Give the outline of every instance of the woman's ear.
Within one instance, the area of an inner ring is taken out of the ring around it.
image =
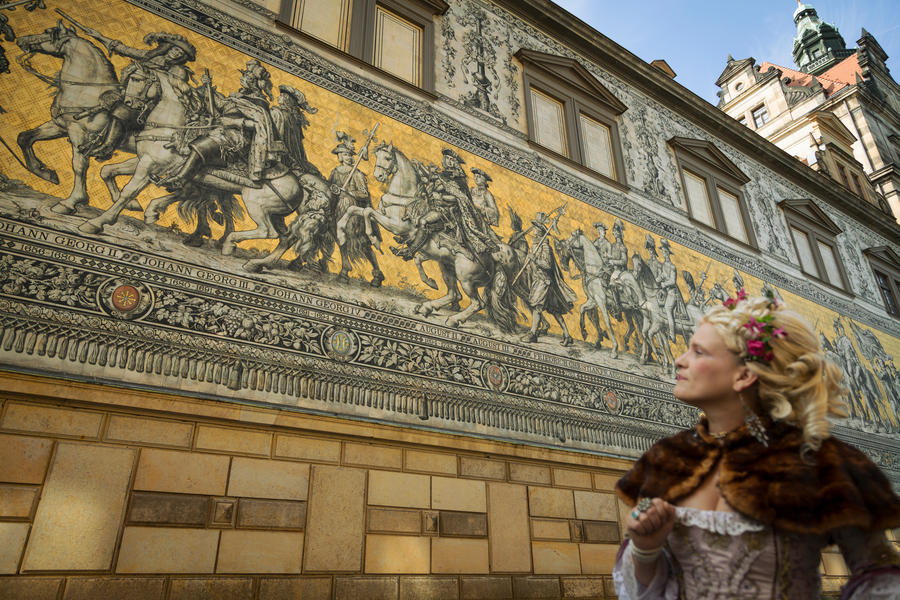
[[[733,385],[733,390],[736,392],[742,392],[757,382],[758,378],[757,374],[748,369],[746,365],[740,365],[738,369]]]

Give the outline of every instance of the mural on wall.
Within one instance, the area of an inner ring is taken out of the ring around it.
[[[743,286],[756,293],[765,283],[675,242],[578,201],[324,89],[123,3],[120,26],[71,1],[21,18],[17,63],[9,76],[19,90],[0,122],[2,139],[17,139],[24,167],[12,163],[0,191],[0,347],[4,363],[17,368],[279,404],[507,437],[635,453],[646,440],[695,421],[696,412],[670,398],[674,357],[683,351],[696,317]],[[897,434],[896,339],[848,321],[852,333],[818,327],[847,371],[856,397],[850,421],[857,430]],[[785,292],[785,299],[830,322],[836,314]]]

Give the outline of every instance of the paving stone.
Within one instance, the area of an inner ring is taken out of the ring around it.
[[[620,539],[619,530],[617,522],[600,522],[584,521],[583,525],[585,537],[585,541],[599,543],[617,543]]]
[[[367,501],[369,505],[402,507],[411,508],[431,508],[431,477],[424,475],[376,470],[370,470],[368,482],[368,497]]]
[[[615,521],[617,517],[617,507],[616,496],[608,493],[594,492],[589,492],[577,490],[574,492],[575,512],[577,518],[598,521]]]
[[[207,496],[179,494],[171,494],[148,492],[133,492],[128,517],[128,524],[164,524],[203,527],[207,522],[209,510],[209,500]]]
[[[172,578],[168,600],[253,600],[253,581],[248,578],[234,579],[226,578],[204,579],[186,579]]]
[[[341,455],[341,443],[337,441],[278,434],[276,438],[274,455],[278,457],[289,458],[319,462],[325,462],[336,463],[340,461]]]
[[[510,480],[528,483],[532,483],[550,485],[551,481],[550,468],[522,463],[513,462],[509,464]]]
[[[465,457],[461,457],[459,462],[460,476],[489,479],[505,480],[507,476],[506,462],[502,461]]]
[[[309,464],[287,461],[233,457],[231,467],[227,495],[232,496],[306,501],[308,496],[309,476]]]
[[[99,434],[103,413],[29,404],[22,404],[10,402],[0,422],[0,428],[19,431],[25,431],[77,437],[81,439],[97,438]]]
[[[0,574],[16,574],[24,547],[30,524],[21,522],[0,522]]]
[[[560,577],[563,598],[603,598],[605,593],[604,590],[604,578],[600,577]]]
[[[302,561],[303,532],[269,531],[227,530],[222,532],[219,547],[216,571],[220,573],[300,573]]]
[[[142,448],[134,485],[135,490],[201,494],[220,496],[225,495],[230,457],[220,455],[149,448]]]
[[[409,471],[417,471],[422,472],[455,475],[457,474],[457,456],[453,454],[448,454],[405,450],[405,469]]]
[[[52,570],[105,570],[110,568],[135,458],[134,450],[127,448],[108,447],[66,442],[60,442],[39,501],[23,564],[23,571]]]
[[[456,577],[400,577],[400,600],[459,600],[459,584]]]
[[[220,530],[177,528],[126,526],[123,536],[116,571],[120,573],[212,573],[214,569],[219,538]]]
[[[441,538],[432,538],[431,565],[431,573],[476,574],[489,572],[489,555],[487,539]]]
[[[304,578],[276,578],[268,579],[261,577],[259,587],[259,600],[331,600],[332,582],[330,577],[306,577]]]
[[[531,560],[528,512],[527,489],[524,485],[490,482],[487,487],[489,502],[488,519],[492,570],[503,572],[531,572]]]
[[[402,468],[403,460],[402,449],[365,444],[349,443],[344,443],[344,449],[343,460],[345,464],[387,468],[399,470]]]
[[[487,537],[488,533],[487,528],[487,515],[483,513],[473,513],[446,511],[441,511],[439,519],[439,532],[441,536],[456,537]]]
[[[63,578],[53,577],[0,577],[0,599],[7,600],[57,600],[60,587],[63,582]]]
[[[365,573],[428,573],[430,568],[429,559],[430,538],[418,536],[384,535],[368,534],[366,538],[365,551]]]
[[[441,477],[436,476],[432,478],[432,509],[474,512],[486,512],[486,490],[484,481]]]
[[[304,552],[304,572],[319,571],[341,571],[359,572],[362,568],[362,554],[364,533],[366,472],[364,470],[322,465],[314,465],[311,470],[308,525],[306,529],[306,546]],[[394,591],[396,597],[396,580]]]
[[[573,494],[572,490],[541,487],[528,486],[529,505],[530,515],[535,517],[575,518]]]
[[[420,533],[422,529],[422,512],[414,510],[379,508],[370,507],[367,512],[368,525],[367,529],[371,532],[402,533]]]
[[[196,441],[195,445],[197,449],[216,450],[237,453],[270,456],[272,443],[272,434],[264,432],[234,428],[228,428],[200,425],[197,430]]]
[[[335,580],[335,589],[334,600],[397,600],[399,587],[398,577],[343,577],[337,576]]]
[[[486,577],[461,577],[461,600],[511,600],[513,597],[512,586],[512,581],[510,577],[484,576]]]
[[[568,487],[590,489],[593,487],[591,472],[569,469],[553,468],[553,486]]]
[[[548,600],[561,598],[560,584],[558,578],[536,577],[513,577],[513,584],[515,599],[532,600]]]
[[[581,574],[581,569],[579,547],[577,543],[544,541],[532,541],[532,547],[534,574]]]
[[[249,499],[244,498],[239,500],[236,525],[243,528],[304,529],[306,524],[307,503],[290,501]]]
[[[14,483],[41,484],[44,479],[54,442],[50,439],[29,437],[18,435],[0,434],[0,481]]]
[[[33,510],[39,489],[38,487],[28,486],[0,485],[0,517],[9,518],[29,518]]]
[[[165,593],[165,579],[144,577],[136,578],[110,577],[71,577],[67,580],[63,600],[162,600]]]
[[[532,535],[533,539],[569,540],[571,535],[569,521],[556,519],[531,519]]]
[[[587,574],[610,574],[615,563],[616,556],[619,549],[619,544],[605,544],[583,543],[578,545],[580,546],[580,551],[582,567],[582,573]]]
[[[111,415],[106,428],[105,439],[113,441],[134,442],[186,448],[190,447],[193,433],[193,424],[179,421],[143,418],[120,415]]]

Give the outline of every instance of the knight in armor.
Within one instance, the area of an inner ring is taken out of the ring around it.
[[[340,219],[351,205],[367,209],[372,206],[365,174],[353,166],[356,153],[354,146],[355,140],[345,133],[340,131],[336,133],[338,143],[332,151],[340,162],[329,175],[328,180],[333,197],[335,221]],[[371,286],[378,287],[384,282],[384,276],[379,266],[371,241],[365,234],[365,224],[362,217],[354,216],[348,220],[346,232],[347,240],[340,248],[342,263],[339,277],[347,278],[353,262],[365,258],[372,266],[372,275]],[[379,229],[375,227],[372,232],[377,241],[381,240]]]
[[[445,147],[442,151],[442,169],[426,187],[430,192],[431,209],[417,220],[416,228],[407,239],[405,248],[391,248],[393,253],[407,260],[411,260],[433,235],[449,226],[454,229],[456,239],[475,260],[484,260],[485,255],[499,250],[499,238],[482,217],[478,209],[473,202],[468,189],[465,172],[461,166],[465,161],[451,149]]]
[[[246,164],[245,176],[251,186],[259,187],[266,176],[284,168],[281,162],[285,149],[283,142],[279,139],[270,111],[272,84],[269,72],[256,60],[250,60],[241,72],[240,89],[226,97],[216,94],[210,96],[216,113],[216,126],[206,135],[197,138],[189,144],[190,153],[175,175],[164,182],[166,188],[171,191],[178,189],[191,179],[201,167],[220,167]],[[204,76],[203,85],[194,91],[199,94],[209,93],[209,80]]]
[[[599,236],[593,242],[594,246],[597,250],[602,262],[601,272],[604,276],[604,281],[606,281],[611,273],[611,269],[609,264],[609,260],[612,244],[607,238],[607,225],[602,222],[595,222],[593,225]]]
[[[155,105],[152,90],[159,85],[158,79],[161,73],[177,81],[187,82],[191,71],[183,65],[196,59],[196,49],[185,37],[179,34],[164,32],[153,32],[146,35],[143,42],[152,48],[145,49],[133,48],[120,41],[103,36],[96,30],[82,26],[85,32],[102,43],[110,55],[117,54],[132,59],[130,64],[124,68],[120,76],[120,88],[122,92],[103,99],[104,103],[108,108],[109,123],[102,140],[90,140],[82,145],[81,151],[100,160],[108,160],[130,131],[143,127],[143,122]],[[130,81],[138,76],[141,83],[136,90],[131,90]]]
[[[621,274],[627,269],[628,257],[628,251],[623,241],[624,233],[624,224],[620,219],[616,218],[612,227],[614,240],[609,249],[609,265],[612,270],[610,281],[611,285],[618,285]]]
[[[677,269],[671,259],[672,253],[668,240],[664,237],[660,242],[660,248],[664,255],[663,260],[660,264],[656,280],[659,285],[662,292],[665,296],[664,305],[664,312],[667,320],[669,337],[673,342],[675,339],[675,327],[674,312],[677,299],[676,297],[679,293],[677,285]]]
[[[540,324],[543,319],[542,313],[546,311],[552,315],[562,328],[564,336],[561,344],[565,346],[572,345],[573,341],[562,315],[571,311],[577,298],[576,294],[565,281],[563,274],[553,252],[548,235],[551,219],[543,212],[538,212],[532,222],[535,242],[530,252],[530,261],[528,265],[528,283],[530,287],[527,303],[532,312],[532,325],[525,341],[532,342],[537,341]]]
[[[475,186],[470,189],[470,195],[474,204],[480,211],[483,219],[489,226],[494,227],[499,226],[499,212],[493,195],[489,189],[488,184],[492,179],[486,172],[478,168],[471,169]]]
[[[304,129],[309,126],[309,122],[304,113],[313,114],[317,113],[317,108],[310,106],[303,92],[291,86],[282,84],[279,88],[278,104],[271,108],[271,115],[277,131],[285,147],[285,153],[283,161],[287,167],[299,175],[307,173],[321,176],[319,170],[309,161],[303,144],[304,136]]]

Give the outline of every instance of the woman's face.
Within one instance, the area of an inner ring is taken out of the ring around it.
[[[722,338],[711,323],[703,323],[696,330],[690,341],[687,351],[676,359],[677,375],[674,396],[687,404],[701,408],[724,401],[733,401],[737,399],[735,385],[745,369],[738,357],[726,347]]]

